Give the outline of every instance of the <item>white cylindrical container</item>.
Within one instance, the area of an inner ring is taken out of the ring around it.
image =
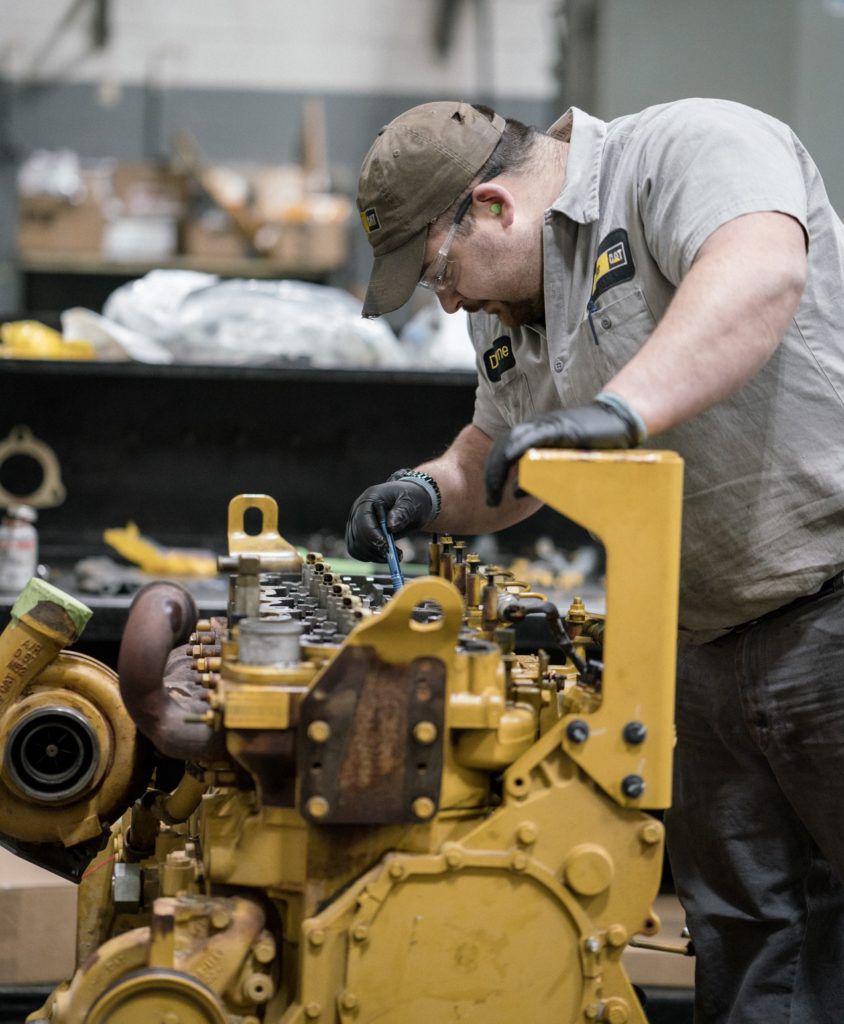
[[[38,561],[38,536],[34,524],[38,515],[31,507],[23,505],[9,506],[0,525],[0,592],[19,593],[36,573]]]

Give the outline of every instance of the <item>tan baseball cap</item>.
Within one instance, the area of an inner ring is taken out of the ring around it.
[[[428,225],[466,191],[499,142],[506,120],[496,113],[491,121],[469,104],[457,101],[438,101],[414,107],[380,130],[362,165],[357,200],[361,218],[375,257],[362,312],[364,317],[375,317],[399,308],[409,299],[422,273]]]

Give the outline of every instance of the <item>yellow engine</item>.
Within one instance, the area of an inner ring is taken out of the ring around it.
[[[314,552],[303,563],[278,533],[276,505],[264,496],[240,496],[229,507],[229,556],[220,560],[231,581],[228,621],[197,622],[193,601],[176,583],[151,584],[135,598],[121,649],[118,682],[107,669],[58,650],[79,631],[79,612],[68,598],[46,591],[22,599],[0,644],[0,830],[22,850],[84,851],[87,866],[80,884],[77,973],[29,1020],[66,1024],[360,1024],[645,1022],[645,1016],[619,960],[631,936],[659,930],[651,906],[660,882],[664,828],[647,811],[670,803],[674,667],[682,462],[669,452],[624,453],[531,452],[521,461],[520,486],[600,536],[607,555],[606,620],[575,603],[567,615],[502,572],[440,542],[431,548],[431,575],[409,582],[385,601],[377,583],[339,576]],[[542,615],[559,650],[529,656],[513,654],[513,622]],[[250,537],[242,524],[251,507],[263,514],[262,532]]]

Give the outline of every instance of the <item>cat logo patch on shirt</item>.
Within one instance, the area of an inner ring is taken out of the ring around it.
[[[370,207],[365,210],[360,212],[360,216],[362,224],[367,235],[374,231],[380,230],[381,226],[375,207]]]
[[[617,284],[631,279],[636,275],[627,233],[624,229],[616,229],[608,234],[599,244],[593,279],[591,299],[594,300]]]
[[[515,367],[516,363],[512,347],[510,336],[501,336],[494,341],[491,347],[483,355],[483,360],[487,376],[491,382],[498,382],[506,371]]]

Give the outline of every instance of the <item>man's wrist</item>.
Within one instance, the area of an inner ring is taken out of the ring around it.
[[[601,391],[595,396],[595,401],[612,409],[624,419],[630,423],[635,433],[635,444],[641,444],[649,437],[647,427],[642,417],[624,398],[612,391]]]
[[[429,474],[423,471],[410,468],[403,468],[392,473],[388,479],[392,482],[407,480],[420,485],[428,494],[431,499],[432,507],[431,520],[436,519],[440,513],[442,505],[442,499],[439,487],[435,479]]]

